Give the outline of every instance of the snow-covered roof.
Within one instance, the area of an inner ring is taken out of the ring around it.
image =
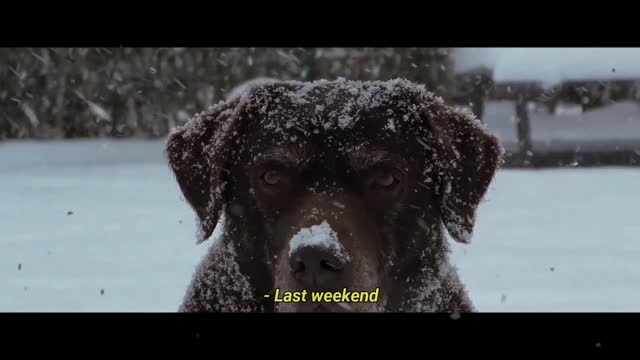
[[[455,64],[455,71],[458,73],[463,73],[480,67],[493,68],[495,64],[497,53],[491,48],[455,48],[452,54]]]
[[[537,81],[552,85],[565,81],[576,80],[604,80],[627,79],[640,79],[640,48],[462,48],[455,51],[456,70],[460,71],[482,65],[494,67],[494,81],[499,82],[528,81]]]

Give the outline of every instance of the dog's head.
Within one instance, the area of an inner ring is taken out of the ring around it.
[[[224,214],[228,242],[233,240],[240,266],[252,280],[258,296],[279,287],[280,291],[372,291],[379,287],[380,300],[377,304],[356,303],[347,305],[352,310],[377,310],[384,306],[398,306],[408,292],[407,287],[421,269],[437,266],[447,254],[441,234],[443,225],[455,241],[469,243],[474,226],[476,210],[492,179],[499,163],[501,148],[496,138],[484,131],[473,116],[454,110],[421,86],[402,80],[383,82],[357,82],[338,80],[308,83],[276,82],[257,85],[242,95],[216,105],[170,135],[167,148],[170,165],[186,200],[196,212],[199,222],[199,242],[208,239]],[[282,311],[332,310],[330,304],[307,303],[282,303],[275,309]]]

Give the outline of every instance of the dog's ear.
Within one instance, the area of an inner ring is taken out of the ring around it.
[[[234,132],[234,125],[237,121],[238,100],[221,102],[211,107],[206,111],[197,115],[182,127],[175,130],[169,135],[166,147],[167,158],[184,198],[196,213],[198,222],[198,244],[208,239],[212,234],[225,207],[225,199],[226,173],[225,168],[228,164],[230,143]]]
[[[451,236],[458,242],[470,243],[474,228],[477,208],[488,189],[501,162],[503,149],[497,137],[487,132],[474,115],[457,110],[431,94],[422,94],[420,106],[423,119],[426,123],[428,142],[431,146],[431,159],[427,159],[428,164],[425,173],[435,178],[436,191],[440,200],[440,211],[443,223]]]

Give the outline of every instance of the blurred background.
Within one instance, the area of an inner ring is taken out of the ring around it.
[[[476,233],[471,246],[453,245],[454,259],[480,311],[640,311],[640,274],[636,260],[640,254],[638,208],[640,173],[636,166],[640,163],[640,48],[1,48],[0,53],[0,288],[0,311],[176,311],[195,266],[210,244],[194,246],[194,215],[182,199],[164,160],[164,139],[171,129],[188,121],[192,115],[239,91],[250,82],[263,79],[308,80],[344,78],[355,80],[382,80],[402,78],[421,83],[454,106],[471,111],[504,143],[507,160],[479,211]]]

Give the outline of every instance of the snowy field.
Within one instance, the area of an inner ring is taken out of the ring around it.
[[[0,143],[0,311],[143,312],[172,312],[177,309],[195,266],[211,244],[195,245],[195,226],[192,212],[180,198],[179,191],[163,160],[162,141],[76,141],[61,143]],[[640,311],[640,224],[637,201],[640,197],[640,170],[619,168],[550,170],[502,170],[481,207],[474,240],[467,246],[454,245],[454,259],[479,311],[491,312],[518,311],[536,312],[541,311]]]

